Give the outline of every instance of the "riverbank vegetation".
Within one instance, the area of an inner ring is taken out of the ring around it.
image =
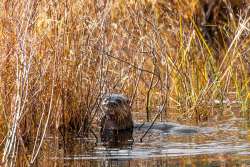
[[[241,108],[242,115],[248,117],[250,97],[250,72],[249,1],[209,1],[205,0],[177,1],[148,0],[142,1],[132,0],[128,1],[122,0],[115,1],[103,0],[69,0],[57,2],[48,0],[37,1],[9,0],[0,1],[0,97],[0,134],[2,161],[10,165],[21,150],[26,152],[25,143],[31,140],[35,142],[32,154],[24,159],[28,163],[33,163],[38,155],[43,139],[48,133],[57,131],[61,126],[65,129],[77,129],[86,132],[93,124],[98,116],[99,98],[106,92],[117,92],[125,94],[131,99],[133,111],[148,113],[145,119],[152,120],[155,111],[162,110],[169,114],[173,110],[178,112],[178,118],[198,121],[204,121],[213,115],[211,108],[219,106],[229,106],[236,105]]]

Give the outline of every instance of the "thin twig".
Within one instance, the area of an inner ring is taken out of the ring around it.
[[[162,108],[161,108],[157,114],[154,118],[151,124],[144,134],[141,136],[140,141],[141,143],[143,139],[145,136],[146,136],[149,131],[153,126],[155,122],[159,116],[162,112],[163,111],[165,110],[167,100],[167,96],[165,100],[165,101]],[[144,122],[143,125],[145,124]]]
[[[134,102],[135,97],[137,92],[139,83],[142,76],[142,72],[140,69],[140,72],[135,85],[134,92],[131,98],[130,107],[132,107]],[[141,68],[143,67],[145,60],[144,58],[141,64]]]
[[[152,74],[158,77],[159,77],[158,74],[157,74],[154,72],[141,68],[126,61],[122,59],[111,55],[112,54],[106,53],[107,56],[115,59],[122,62],[127,64],[134,68],[142,71],[145,72]]]

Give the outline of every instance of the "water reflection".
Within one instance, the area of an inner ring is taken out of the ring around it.
[[[68,138],[63,140],[59,137],[47,138],[35,166],[90,166],[120,166],[124,167],[137,166],[245,166],[250,165],[250,137],[249,121],[238,119],[233,119],[228,121],[222,122],[212,127],[201,127],[198,132],[191,135],[170,133],[164,133],[161,131],[153,130],[144,138],[143,142],[139,142],[140,137],[143,135],[144,131],[136,130],[133,133],[133,143],[128,143],[122,146],[106,145],[100,140],[96,143],[95,138]],[[126,138],[122,137],[126,141],[130,141],[130,138]]]
[[[134,141],[133,138],[133,130],[112,130],[107,129],[103,130],[100,136],[101,138],[102,145],[103,145],[107,148],[116,148],[120,149],[125,148],[129,149],[132,145]]]

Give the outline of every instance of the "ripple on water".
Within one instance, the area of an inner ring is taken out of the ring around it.
[[[144,139],[142,143],[138,142],[140,137],[142,136],[143,132],[137,131],[133,135],[135,140],[133,145],[129,147],[121,148],[109,148],[102,145],[96,145],[93,149],[89,151],[85,151],[77,150],[78,144],[80,149],[82,144],[83,143],[76,143],[72,144],[76,147],[74,154],[64,154],[63,157],[56,156],[52,159],[79,160],[92,160],[115,159],[145,159],[163,157],[173,157],[192,156],[203,155],[226,154],[234,154],[248,156],[250,155],[250,143],[247,137],[249,132],[246,128],[238,127],[239,124],[230,122],[227,126],[224,122],[224,124],[219,126],[207,128],[201,128],[198,133],[191,135],[165,134],[158,131],[151,131]]]

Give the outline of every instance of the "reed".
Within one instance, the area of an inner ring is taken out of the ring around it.
[[[169,113],[172,109],[179,112],[178,118],[189,119],[195,118],[199,122],[210,116],[209,108],[216,106],[218,99],[222,106],[225,100],[237,102],[246,115],[249,108],[250,63],[249,42],[249,8],[245,8],[232,0],[213,7],[213,20],[205,20],[207,1],[202,1],[193,0],[188,3],[184,1],[127,1],[123,0],[113,1],[69,0],[58,2],[48,0],[34,1],[15,0],[11,1],[0,1],[0,86],[1,90],[0,103],[0,133],[2,161],[7,166],[14,166],[17,156],[22,152],[26,152],[25,145],[31,141],[35,143],[31,154],[24,158],[27,165],[35,162],[44,139],[48,134],[56,132],[60,129],[69,130],[77,130],[82,133],[87,134],[89,128],[94,124],[99,112],[99,100],[104,92],[118,92],[123,93],[131,97],[134,111],[147,112],[147,119],[151,121],[153,112],[161,105]],[[221,12],[230,18],[225,20]],[[209,38],[205,35],[209,32]]]

